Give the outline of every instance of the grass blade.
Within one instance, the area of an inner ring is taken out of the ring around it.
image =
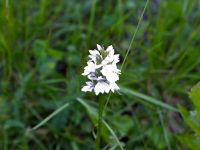
[[[168,150],[171,150],[171,146],[169,140],[167,132],[165,128],[163,116],[161,111],[159,109],[158,112],[159,117],[163,130],[164,134],[164,138],[168,148]]]
[[[120,90],[121,88],[121,92],[127,95],[134,96],[142,99],[155,105],[172,111],[178,112],[178,109],[174,108],[174,107],[164,103],[160,100],[158,100],[154,98],[138,92],[131,90],[127,88],[121,87]]]
[[[62,106],[60,107],[47,117],[38,124],[31,129],[34,130],[35,130],[42,126],[46,123],[56,115],[60,112],[66,108],[70,105],[68,101],[67,103],[66,103]]]
[[[133,44],[133,42],[137,33],[139,29],[139,27],[141,23],[143,17],[146,9],[149,2],[149,0],[147,0],[144,8],[140,17],[137,25],[136,30],[133,35],[129,46],[127,51],[125,55],[125,57],[122,63],[121,68],[121,72],[122,70],[124,65],[129,53],[131,48]]]
[[[105,125],[112,135],[116,141],[119,146],[121,150],[124,150],[123,147],[120,142],[118,138],[115,133],[109,125],[103,120],[103,124]]]
[[[89,22],[87,30],[87,44],[90,45],[91,39],[91,34],[93,26],[96,9],[96,6],[97,0],[92,0],[92,4],[90,14]]]
[[[124,65],[128,55],[132,46],[134,40],[137,32],[138,32],[140,24],[141,24],[141,21],[143,17],[147,6],[149,2],[149,0],[147,0],[144,8],[140,17],[137,25],[136,30],[133,35],[128,49],[126,53],[125,57],[122,63],[120,70],[122,71]],[[106,109],[110,99],[111,95],[111,92],[108,97],[105,105],[103,109],[103,115],[104,113],[104,112]]]
[[[80,98],[77,98],[77,101],[85,107],[91,118],[92,120],[93,118],[93,123],[97,122],[98,119],[97,110],[93,107],[87,103],[86,102],[86,101]],[[112,129],[105,121],[106,120],[101,121],[103,122],[103,124],[108,130],[114,138],[121,150],[124,150],[122,145],[121,145],[120,141],[117,137],[113,130]],[[94,120],[95,118],[95,122]]]

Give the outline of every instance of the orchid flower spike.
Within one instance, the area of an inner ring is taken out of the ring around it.
[[[122,72],[118,69],[116,64],[119,62],[119,54],[113,54],[115,53],[112,45],[108,46],[107,49],[105,49],[101,46],[97,44],[97,49],[91,50],[89,50],[89,59],[82,75],[87,77],[90,80],[88,81],[87,81],[85,86],[82,87],[81,91],[86,92],[93,92],[93,90],[97,96],[100,93],[109,93],[110,89],[113,93],[116,91],[120,89],[116,83],[119,79],[119,74]]]

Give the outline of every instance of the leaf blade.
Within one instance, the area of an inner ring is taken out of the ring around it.
[[[162,107],[169,110],[173,111],[178,112],[178,110],[179,109],[175,108],[174,107],[164,103],[160,100],[158,100],[152,97],[146,95],[139,92],[134,91],[124,87],[120,87],[121,92],[125,94],[137,97],[142,99],[148,102],[158,106],[161,107]]]

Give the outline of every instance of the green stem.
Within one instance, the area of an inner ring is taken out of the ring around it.
[[[146,9],[149,2],[149,0],[147,0],[144,8],[140,17],[137,25],[136,30],[133,35],[129,46],[124,59],[122,63],[120,71],[121,69],[121,72],[123,68],[126,60],[130,51],[134,41],[136,35],[139,29],[139,27],[141,23],[143,17]]]
[[[133,42],[135,38],[137,31],[138,33],[139,27],[140,25],[143,17],[146,9],[149,2],[149,0],[147,0],[144,8],[140,17],[137,25],[136,30],[133,35],[128,49],[126,52],[126,54],[121,66],[121,69],[120,70],[122,71],[124,65],[129,53],[131,48],[133,44]],[[103,109],[103,113],[105,111],[109,102],[111,96],[111,92],[108,97],[105,105]]]
[[[35,130],[39,128],[49,121],[51,119],[60,112],[70,105],[70,103],[68,102],[66,103],[60,107],[47,117],[38,124],[31,129],[31,130]]]
[[[96,8],[96,6],[97,0],[92,0],[92,5],[91,9],[90,14],[89,22],[87,30],[87,46],[89,46],[91,41],[91,34],[94,21],[95,14]]]
[[[98,121],[97,134],[95,142],[95,150],[100,150],[101,135],[102,126],[102,122],[103,118],[102,120],[103,112],[103,99],[99,98],[99,108],[98,112],[99,110],[98,115]]]

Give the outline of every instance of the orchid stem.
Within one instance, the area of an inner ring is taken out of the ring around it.
[[[103,99],[102,99],[98,97],[99,101],[98,119],[97,134],[95,142],[95,150],[100,150],[101,136],[102,124],[103,110]]]

